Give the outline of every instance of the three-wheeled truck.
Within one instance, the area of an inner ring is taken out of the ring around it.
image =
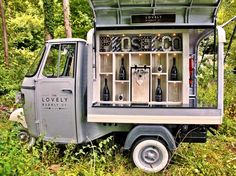
[[[20,95],[24,102],[24,115],[22,123],[27,128],[30,135],[34,137],[43,136],[44,140],[52,140],[59,143],[74,143],[79,144],[94,140],[112,133],[124,138],[124,149],[132,151],[132,157],[136,166],[147,172],[157,172],[165,168],[168,164],[172,153],[180,142],[206,142],[207,132],[210,128],[214,128],[222,123],[223,109],[223,80],[224,76],[223,61],[223,51],[225,39],[225,33],[221,26],[216,26],[216,13],[221,0],[183,0],[179,1],[159,0],[125,0],[91,0],[91,6],[95,15],[94,28],[87,33],[87,41],[80,39],[57,39],[47,41],[40,57],[36,59],[23,81]],[[200,41],[214,31],[217,47],[217,106],[199,105],[197,93],[198,84],[197,79],[198,51]],[[20,134],[22,139],[28,139],[26,131]],[[14,114],[22,110],[18,110]]]

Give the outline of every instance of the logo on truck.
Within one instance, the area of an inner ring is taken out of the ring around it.
[[[68,97],[63,95],[44,95],[43,97],[42,95],[41,101],[41,105],[43,109],[56,109],[58,110],[67,109],[68,105]]]

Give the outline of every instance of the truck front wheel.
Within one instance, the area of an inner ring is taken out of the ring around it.
[[[137,142],[133,149],[132,155],[133,161],[136,166],[142,170],[146,172],[158,172],[164,169],[168,164],[170,157],[167,147],[160,141],[155,139],[150,139],[146,138]]]
[[[19,134],[18,135],[19,140],[23,143],[28,145],[30,148],[34,145],[36,141],[35,137],[31,136],[27,130],[20,130]]]

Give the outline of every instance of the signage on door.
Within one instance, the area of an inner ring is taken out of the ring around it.
[[[66,109],[68,108],[69,98],[68,96],[64,95],[43,95],[41,98],[41,105],[42,109],[54,109],[61,110]]]

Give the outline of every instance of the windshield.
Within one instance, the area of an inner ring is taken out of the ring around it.
[[[26,75],[26,77],[33,77],[36,73],[38,69],[42,59],[45,51],[45,46],[43,49],[42,48],[34,61],[31,65]]]

